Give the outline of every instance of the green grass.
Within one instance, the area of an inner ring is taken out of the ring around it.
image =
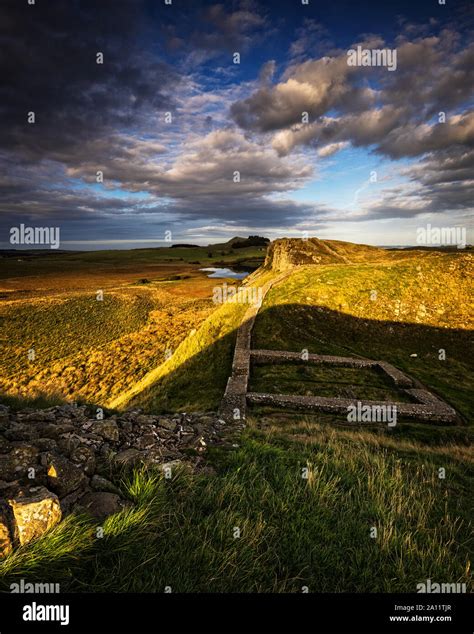
[[[340,367],[283,364],[283,365],[256,366],[252,368],[249,391],[258,392],[342,398],[350,398],[374,400],[391,400],[399,402],[412,402],[409,396],[393,387],[388,379],[375,370]]]
[[[168,361],[149,373],[128,392],[108,403],[110,407],[121,408],[133,406],[144,408],[147,412],[201,411],[215,411],[220,404],[231,370],[237,331],[248,307],[246,303],[226,303],[218,306],[196,331],[182,342]],[[262,285],[273,276],[268,273],[259,273],[248,278],[252,281],[248,286]]]
[[[28,398],[28,397],[13,396],[4,394],[0,394],[0,404],[7,406],[13,411],[19,411],[26,408],[39,409],[45,409],[59,405],[64,404],[64,398],[59,395],[42,395]]]
[[[98,539],[92,523],[81,517],[71,517],[35,543],[20,549],[0,564],[0,576],[4,588],[20,577],[36,580],[60,582],[62,591],[162,591],[170,585],[173,592],[299,592],[305,584],[311,592],[414,591],[418,582],[428,579],[468,583],[470,534],[466,509],[473,473],[467,462],[455,454],[423,452],[423,447],[412,442],[395,449],[391,440],[315,426],[306,442],[283,427],[269,432],[252,427],[240,439],[237,451],[213,450],[212,460],[218,472],[213,476],[197,476],[181,471],[172,481],[142,470],[121,479],[122,490],[137,506],[110,518],[103,524],[104,538]],[[437,478],[438,466],[446,467],[446,480]],[[370,538],[371,527],[377,527],[377,539]],[[302,478],[302,468],[309,468],[309,479]],[[240,538],[234,537],[236,527],[242,532]]]
[[[418,260],[406,262],[390,267],[382,265],[327,266],[316,269],[302,268],[270,291],[257,318],[253,334],[254,348],[278,349],[296,351],[307,350],[311,353],[348,356],[355,355],[388,361],[418,379],[453,405],[470,421],[474,416],[474,400],[472,394],[472,331],[461,327],[467,307],[466,299],[469,295],[469,286],[462,274],[452,280],[451,286],[436,290],[432,286],[449,276],[448,262],[444,262],[437,256],[434,264],[427,258],[421,267]],[[419,305],[425,305],[429,321],[415,320]],[[371,289],[378,289],[376,302],[370,299]],[[401,314],[397,314],[397,302],[401,297]],[[446,359],[440,359],[439,350],[445,350]],[[452,326],[448,328],[444,323],[451,318]],[[420,281],[418,267],[424,276]],[[445,258],[456,258],[448,254]]]
[[[237,330],[247,305],[221,305],[201,326],[195,333],[183,341],[169,360],[145,377],[135,388],[138,392],[129,395],[125,393],[121,399],[110,403],[110,407],[124,407],[137,406],[151,412],[196,411],[207,411],[217,409],[223,394],[231,368]]]
[[[155,471],[116,472],[110,476],[135,506],[103,522],[104,536],[99,538],[94,523],[83,516],[72,516],[37,541],[14,552],[0,564],[0,589],[19,579],[60,582],[62,591],[162,591],[169,585],[173,592],[298,592],[306,585],[313,592],[413,592],[422,580],[469,583],[472,552],[472,493],[474,473],[470,447],[474,427],[432,425],[403,422],[392,429],[380,426],[359,431],[334,425],[338,420],[326,414],[303,415],[254,407],[236,450],[212,449],[207,455],[216,475],[193,475],[184,470],[168,481]],[[457,277],[450,286],[437,267],[455,260],[456,255],[425,255],[420,277],[416,262],[386,265],[331,266],[299,270],[269,293],[256,321],[253,347],[343,355],[354,354],[390,362],[427,384],[468,418],[474,411],[471,394],[472,372],[468,354],[470,334],[463,325],[464,308],[456,293],[464,294],[463,278]],[[215,409],[220,402],[230,370],[236,331],[246,306],[221,306],[179,345],[171,358],[138,380],[119,407],[139,406],[153,412]],[[364,396],[389,391],[381,376],[336,369],[279,366],[253,369],[252,386],[259,389],[326,392],[359,388]],[[417,322],[416,311],[424,300],[429,313],[426,322]],[[401,295],[407,312],[398,319],[393,307]],[[262,284],[272,273],[254,274],[251,283]],[[438,297],[435,288],[440,279],[447,283]],[[440,347],[448,352],[445,362],[437,358]],[[378,288],[378,301],[370,301],[370,291]],[[439,468],[446,469],[446,479],[438,478]],[[309,479],[302,478],[303,468],[309,468]],[[371,528],[377,528],[377,538],[370,538]],[[241,538],[234,538],[235,527],[241,530]],[[142,258],[157,257],[151,251]]]
[[[26,366],[31,365],[26,352],[32,347],[35,351],[37,363],[43,367],[54,360],[71,356],[87,347],[99,347],[130,332],[140,329],[147,321],[148,316],[154,305],[147,294],[125,295],[105,293],[102,301],[97,301],[95,294],[84,295],[61,301],[39,303],[33,307],[22,304],[7,309],[5,317],[0,323],[0,344],[4,350],[0,363],[0,367],[7,373],[23,372]],[[9,345],[12,331],[15,333],[14,345]]]
[[[112,271],[118,267],[125,270],[126,266],[144,266],[167,263],[192,263],[198,261],[204,265],[212,265],[219,262],[238,265],[247,262],[255,267],[261,264],[265,256],[265,249],[257,247],[249,247],[233,250],[228,246],[216,245],[210,248],[206,247],[186,248],[172,248],[166,247],[151,249],[113,250],[78,252],[61,252],[55,253],[50,250],[37,250],[33,252],[19,252],[11,257],[0,257],[0,279],[30,275],[53,274],[57,272],[90,272],[91,266],[103,272],[108,270]]]

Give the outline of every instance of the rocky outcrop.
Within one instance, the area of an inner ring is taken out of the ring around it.
[[[278,272],[286,271],[296,266],[318,264],[334,264],[340,263],[349,264],[350,260],[344,255],[338,252],[330,243],[314,238],[308,238],[307,240],[282,238],[272,242],[268,248],[264,266]]]
[[[0,504],[0,557],[7,555],[11,552],[13,548],[13,544],[8,513],[7,509]]]
[[[15,546],[23,545],[38,537],[58,523],[62,518],[76,509],[89,512],[98,521],[130,506],[130,501],[123,499],[119,489],[110,481],[114,471],[141,465],[158,468],[171,473],[178,468],[187,465],[194,470],[206,469],[203,456],[208,446],[226,443],[225,437],[226,423],[215,414],[185,413],[162,416],[142,414],[141,409],[108,416],[89,407],[68,404],[43,410],[26,409],[15,413],[0,404],[0,556],[9,554]]]

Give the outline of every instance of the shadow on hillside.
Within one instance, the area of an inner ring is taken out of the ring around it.
[[[467,417],[472,409],[469,392],[469,380],[472,375],[468,351],[472,343],[471,333],[467,331],[396,322],[362,319],[322,307],[297,304],[287,304],[260,310],[252,333],[252,348],[297,351],[306,350],[310,353],[346,356],[359,356],[389,362],[419,380]],[[230,374],[237,330],[235,330],[196,354],[131,401],[128,406],[137,406],[154,413],[199,410],[215,411],[219,405]]]
[[[252,348],[268,349],[345,356],[359,356],[389,362],[420,381],[452,405],[468,420],[474,413],[470,389],[472,383],[472,355],[469,351],[472,346],[472,335],[470,331],[388,321],[380,321],[355,317],[320,306],[296,304],[285,304],[260,310],[252,333]],[[237,329],[204,348],[128,402],[124,409],[139,407],[150,413],[165,413],[181,411],[216,411],[223,396],[231,369]],[[48,407],[48,398],[32,401],[31,406]],[[15,399],[1,398],[2,402],[15,406]],[[17,406],[29,406],[28,400],[22,400]],[[56,396],[50,404],[59,403]]]

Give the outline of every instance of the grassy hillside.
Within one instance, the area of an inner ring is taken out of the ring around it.
[[[195,476],[182,472],[169,481],[153,471],[115,474],[124,495],[136,503],[135,508],[110,518],[103,523],[104,537],[97,540],[93,522],[73,515],[41,539],[0,562],[0,583],[3,590],[20,578],[60,583],[63,591],[94,591],[163,592],[166,585],[176,592],[301,592],[304,585],[312,592],[416,592],[416,584],[427,579],[470,584],[470,552],[472,536],[469,526],[469,505],[474,473],[471,455],[462,446],[427,447],[413,441],[394,441],[391,437],[308,424],[303,418],[290,424],[268,424],[263,430],[259,420],[252,420],[234,450],[215,449],[209,459],[216,474]],[[447,479],[438,478],[438,468],[446,468]],[[240,528],[240,537],[235,537],[235,528]]]
[[[461,411],[468,418],[472,416],[473,404],[471,394],[472,366],[468,352],[472,347],[470,308],[467,299],[471,295],[470,272],[472,256],[468,254],[401,252],[386,252],[368,247],[374,260],[368,263],[300,266],[294,268],[287,279],[274,287],[267,296],[257,318],[253,336],[253,347],[298,351],[307,350],[311,353],[361,356],[388,361],[422,381]],[[144,393],[135,395],[133,403],[156,412],[166,406],[166,394],[173,393],[172,405],[177,408],[215,409],[219,403],[231,365],[233,340],[242,310],[234,304],[225,326],[219,322],[224,312],[216,311],[198,330],[195,337],[202,343],[197,347],[192,345],[182,347],[173,362],[167,365],[160,376],[150,377]],[[258,287],[275,274],[269,265],[252,275],[246,283]],[[260,378],[267,372],[285,374],[285,369],[258,369]],[[216,346],[213,342],[222,329],[229,335]],[[300,393],[307,384],[299,374]],[[331,381],[326,381],[327,391],[333,390]],[[213,383],[219,386],[219,391],[210,388]],[[208,388],[203,393],[201,379]],[[359,392],[368,398],[372,392]]]
[[[469,272],[472,255],[433,254],[429,257],[404,259],[400,262],[341,266],[302,267],[270,292],[258,317],[254,331],[253,347],[298,351],[306,349],[310,353],[360,356],[388,361],[415,377],[437,392],[472,421],[474,410],[472,394],[472,323],[468,298],[473,295]]]
[[[174,296],[166,289],[137,287],[106,292],[103,301],[97,301],[95,295],[89,294],[1,306],[0,341],[5,351],[0,361],[1,374],[0,390],[13,396],[34,397],[40,394],[56,395],[65,398],[81,398],[99,404],[112,397],[121,393],[159,363],[165,360],[167,350],[173,351],[193,327],[197,326],[214,308],[211,299],[196,300]],[[35,360],[29,360],[27,353],[32,348],[35,352]],[[14,346],[10,335],[15,333]]]
[[[250,410],[243,433],[235,437],[230,424],[228,444],[207,451],[208,473],[196,475],[184,469],[166,481],[159,470],[111,471],[110,477],[136,506],[104,521],[104,539],[97,540],[93,521],[74,514],[35,543],[16,551],[0,563],[1,588],[18,579],[60,582],[63,591],[162,591],[170,585],[173,592],[301,592],[304,585],[312,592],[416,592],[416,584],[428,580],[471,584],[473,486],[471,325],[466,299],[469,295],[470,254],[429,252],[387,252],[332,242],[324,252],[332,263],[296,267],[288,278],[270,290],[256,319],[253,347],[368,357],[389,361],[420,380],[457,408],[465,420],[457,427],[403,422],[392,429],[383,425],[349,428],[333,415],[295,413],[255,407]],[[119,408],[140,406],[151,412],[217,409],[230,371],[236,331],[247,305],[210,306],[211,281],[192,276],[188,279],[137,285],[110,296],[108,305],[115,323],[103,322],[96,306],[90,314],[99,325],[88,332],[86,312],[79,310],[81,298],[58,299],[60,310],[44,307],[45,325],[56,318],[73,326],[70,344],[74,351],[116,350],[102,365],[102,382],[110,376],[120,385],[106,383],[107,404]],[[251,387],[268,391],[393,399],[393,387],[374,371],[330,370],[303,366],[255,366],[251,378]],[[17,322],[23,349],[33,332],[48,352],[50,366],[67,360],[60,356],[65,337],[44,326],[35,330],[34,318],[18,312]],[[276,275],[271,261],[245,282],[259,287]],[[172,357],[163,361],[161,351],[174,327],[178,344]],[[7,320],[24,306],[11,304],[7,309]],[[117,342],[124,342],[124,356],[117,355]]]
[[[222,398],[231,368],[237,329],[248,306],[244,304],[234,303],[227,303],[218,306],[193,334],[184,340],[169,360],[146,375],[141,382],[117,399],[109,402],[109,406],[123,408],[131,406],[141,407],[150,412],[167,411],[216,410]],[[257,286],[264,283],[273,276],[270,272],[260,272],[251,284]]]
[[[249,247],[232,250],[232,242],[211,247],[140,249],[127,251],[73,252],[31,251],[3,252],[0,256],[0,341],[4,352],[0,360],[0,392],[11,399],[80,399],[103,405],[121,396],[164,362],[178,347],[216,308],[212,301],[213,288],[222,281],[210,279],[198,269],[211,265],[256,266],[263,261],[264,251],[261,247]],[[35,360],[29,359],[27,352],[34,348]],[[103,294],[103,301],[96,301],[99,289]]]

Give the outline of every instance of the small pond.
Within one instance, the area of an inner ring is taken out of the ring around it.
[[[207,273],[209,278],[230,278],[239,280],[243,279],[251,273],[248,271],[237,271],[230,268],[224,268],[208,267],[199,269],[200,270]]]

